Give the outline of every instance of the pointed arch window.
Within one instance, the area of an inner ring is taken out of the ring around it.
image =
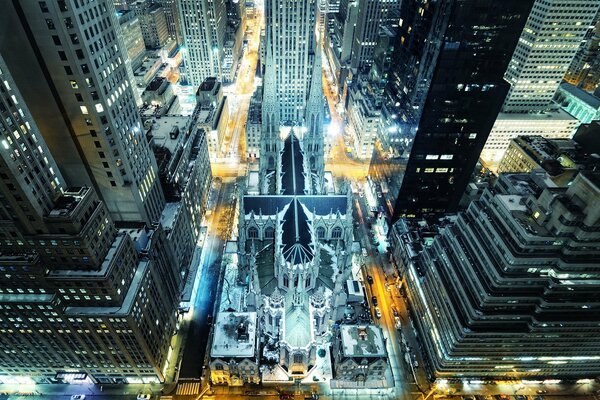
[[[332,231],[332,239],[340,239],[342,235],[342,229],[339,227],[335,227]]]
[[[274,237],[274,228],[272,227],[267,227],[265,230],[265,238],[268,239],[273,239]]]
[[[319,239],[325,239],[325,237],[326,231],[324,227],[320,226],[319,226],[316,231],[318,240]]]
[[[248,238],[258,238],[258,229],[255,227],[250,227],[248,230]]]

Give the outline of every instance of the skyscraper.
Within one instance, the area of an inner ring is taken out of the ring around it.
[[[171,337],[175,330],[175,312],[182,283],[178,268],[160,224],[150,229],[142,222],[129,229],[118,229],[105,206],[91,186],[67,187],[56,162],[6,63],[0,55],[0,131],[2,135],[0,151],[0,256],[0,350],[0,372],[1,376],[28,377],[37,383],[63,383],[77,379],[81,382],[107,383],[146,382],[160,383],[166,378]]]
[[[511,87],[504,103],[503,112],[523,112],[542,111],[548,108],[556,91],[579,48],[583,39],[594,19],[600,6],[600,0],[535,0],[533,7],[505,75],[506,80],[510,83]]]
[[[566,71],[574,58],[600,7],[600,1],[571,0],[565,2],[536,0],[508,67],[504,78],[512,85],[505,100],[502,110],[493,126],[481,155],[482,161],[492,170],[496,168],[513,137],[523,134],[547,134],[559,138],[558,131],[564,132],[560,137],[570,137],[575,119],[563,112],[557,111],[558,107],[552,100]],[[549,126],[549,130],[540,129],[540,122]],[[555,132],[551,131],[556,126]]]
[[[501,174],[493,190],[488,190],[464,212],[437,228],[438,232],[425,239],[418,229],[401,220],[394,226],[395,245],[412,316],[427,363],[428,372],[437,377],[560,378],[594,378],[600,372],[598,310],[599,296],[600,228],[600,179],[596,172],[580,172],[569,186],[558,187],[543,173]]]
[[[149,224],[158,220],[164,205],[163,193],[158,183],[156,162],[144,135],[126,70],[125,61],[127,57],[122,39],[117,35],[118,21],[112,1],[103,0],[92,3],[69,1],[49,2],[14,1],[6,4],[0,17],[3,40],[0,44],[0,50],[36,122],[43,125],[41,131],[61,170],[70,184],[93,186],[102,198],[114,219],[120,221],[143,221]]]
[[[185,72],[189,84],[198,87],[207,77],[216,77],[221,79],[223,73],[222,69],[223,45],[224,47],[227,14],[224,0],[181,0],[178,4],[180,21],[185,49],[183,53],[185,65]]]
[[[170,38],[165,11],[159,4],[146,0],[139,0],[132,4],[131,3],[131,8],[138,18],[144,41],[146,48],[151,49],[160,49],[167,41]]]
[[[579,86],[586,90],[593,91],[597,88],[600,81],[600,12],[596,15],[594,24],[590,26],[586,35],[580,46],[580,47],[564,77],[564,80],[574,85]]]
[[[386,125],[372,164],[371,173],[376,179],[389,185],[395,217],[452,211],[456,208],[509,87],[503,77],[533,2],[520,0],[502,1],[479,0],[427,2],[409,0],[402,2],[400,10],[400,25],[394,48],[394,65],[389,74],[384,113]]]
[[[295,135],[300,140],[306,156],[303,160],[309,173],[307,177],[307,193],[323,193],[324,162],[323,115],[322,65],[320,48],[316,40],[314,20],[316,4],[311,0],[282,2],[269,1],[267,8],[266,58],[263,84],[262,125],[260,160],[261,170],[273,172],[275,177],[271,181],[276,193],[281,193],[281,156],[284,136]],[[269,177],[265,174],[261,174],[261,193],[269,193]]]
[[[158,2],[161,6],[163,8],[167,24],[167,27],[170,37],[174,39],[178,44],[182,43],[181,31],[180,16],[178,12],[177,4],[177,0],[158,0]]]
[[[272,62],[274,74],[270,85],[274,85],[279,109],[279,119],[282,123],[293,122],[297,123],[303,119],[310,86],[312,65],[316,50],[315,24],[316,14],[316,5],[314,0],[267,0],[265,3],[267,63]],[[271,61],[267,58],[271,50]]]
[[[358,6],[356,26],[353,33],[352,48],[352,53],[350,63],[350,67],[360,70],[365,70],[372,65],[373,61],[374,50],[377,45],[379,34],[382,27],[393,23],[397,24],[399,2],[394,0],[358,0],[357,4]]]

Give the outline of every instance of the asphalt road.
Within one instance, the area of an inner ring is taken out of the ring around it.
[[[217,294],[216,289],[221,270],[221,261],[224,244],[229,233],[228,221],[231,198],[234,191],[234,182],[223,182],[218,189],[217,199],[210,219],[201,261],[203,265],[202,274],[197,295],[193,304],[193,315],[189,323],[189,328],[180,368],[179,379],[198,379],[202,374],[202,367],[205,356],[210,327],[207,319],[209,315],[213,315],[213,311]]]

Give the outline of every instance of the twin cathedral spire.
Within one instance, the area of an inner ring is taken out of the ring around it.
[[[260,158],[260,189],[262,194],[279,194],[283,193],[282,180],[285,182],[282,159],[285,140],[290,136],[294,136],[294,140],[299,141],[299,149],[303,154],[302,173],[307,183],[304,190],[306,194],[322,194],[324,190],[324,175],[323,100],[321,48],[316,39],[313,54],[308,56],[312,61],[312,66],[308,92],[304,102],[305,106],[303,121],[281,121],[280,97],[284,95],[286,82],[279,82],[277,77],[282,75],[276,73],[276,60],[274,56],[269,34],[267,34],[265,72],[263,82],[262,122]]]

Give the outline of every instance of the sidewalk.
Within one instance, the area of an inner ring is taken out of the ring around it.
[[[102,385],[86,384],[81,385],[73,384],[47,384],[25,385],[18,385],[0,384],[0,393],[5,395],[14,396],[26,396],[30,399],[37,397],[51,396],[55,398],[59,396],[68,396],[82,394],[88,396],[94,396],[98,395],[109,396],[126,395],[149,394],[159,394],[166,385],[158,384],[106,384]]]

